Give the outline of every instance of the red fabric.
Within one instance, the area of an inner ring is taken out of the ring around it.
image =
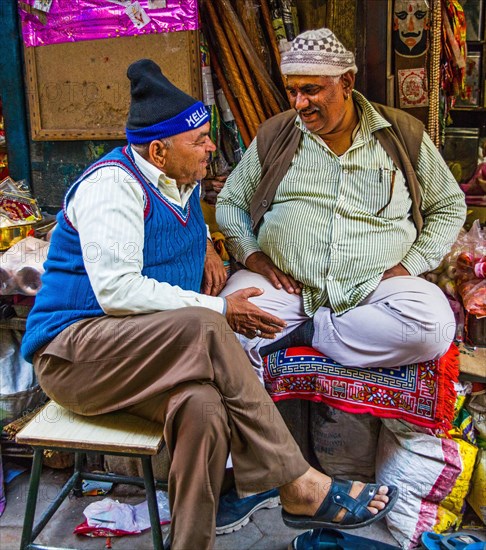
[[[456,395],[453,383],[458,380],[459,368],[458,349],[453,343],[447,353],[438,360],[389,369],[378,368],[368,369],[344,367],[309,347],[299,347],[280,350],[264,358],[264,377],[266,389],[274,401],[299,398],[324,403],[341,410],[352,413],[369,413],[377,417],[402,419],[414,424],[446,433],[450,428],[453,420]]]

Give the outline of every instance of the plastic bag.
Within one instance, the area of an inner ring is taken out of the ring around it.
[[[32,296],[36,295],[41,286],[41,276],[44,271],[43,263],[46,259],[49,246],[48,242],[32,237],[28,237],[20,241],[5,252],[0,258],[0,295],[21,294]]]
[[[16,182],[7,176],[0,184],[0,227],[6,227],[28,223],[33,223],[42,219],[42,216],[36,201],[32,196],[28,186],[24,180]]]
[[[409,550],[419,545],[420,537],[423,531],[444,532],[461,524],[464,501],[469,488],[478,448],[462,439],[462,435],[455,431],[450,432],[450,438],[436,437],[431,431],[400,420],[388,419],[381,419],[383,424],[377,449],[376,476],[377,483],[393,484],[399,487],[400,495],[396,505],[385,518],[389,531],[403,549]]]
[[[33,409],[46,400],[46,396],[38,384],[32,364],[24,360],[20,352],[21,333],[13,330],[1,330],[0,338],[0,428],[18,418],[24,413]]]
[[[461,252],[461,245],[462,241],[467,234],[465,229],[461,228],[456,242],[448,253],[444,257],[438,267],[424,275],[424,278],[430,282],[437,284],[446,295],[456,301],[458,297],[456,286],[456,273],[457,269],[456,265],[458,256]]]
[[[105,499],[95,502],[87,506],[83,513],[87,519],[74,529],[74,534],[81,534],[93,537],[122,536],[137,534],[151,527],[150,522],[147,501],[141,503],[136,505],[121,503],[110,498]],[[170,523],[170,513],[168,497],[167,493],[157,490],[156,494],[160,520],[160,524],[163,525]]]
[[[465,310],[469,313],[479,318],[486,316],[486,232],[482,229],[478,219],[473,224],[469,232],[456,242],[453,248],[458,253],[456,263],[456,284],[458,293],[462,299]]]

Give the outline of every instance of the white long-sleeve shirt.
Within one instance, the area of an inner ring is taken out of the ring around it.
[[[101,307],[106,314],[118,316],[147,313],[193,306],[207,307],[220,313],[224,311],[224,299],[181,289],[177,286],[159,282],[142,274],[143,264],[144,224],[144,196],[141,186],[135,179],[120,168],[111,166],[99,169],[80,184],[68,202],[67,215],[74,228],[79,232],[85,266],[95,295]],[[169,201],[184,208],[198,183],[186,184],[179,189],[174,181],[132,150],[137,166],[150,184],[154,185]],[[164,246],[164,240],[161,234],[160,246]]]

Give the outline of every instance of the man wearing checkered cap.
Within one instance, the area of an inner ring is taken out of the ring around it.
[[[354,57],[328,28],[301,33],[282,56],[281,68],[292,110],[265,121],[240,163],[228,179],[217,203],[217,221],[226,237],[229,250],[246,268],[232,276],[222,295],[241,287],[254,286],[264,289],[264,294],[251,300],[259,307],[287,321],[287,329],[271,343],[258,332],[239,338],[255,367],[261,366],[261,355],[293,345],[309,345],[345,366],[391,368],[440,357],[447,351],[455,333],[455,321],[447,300],[438,287],[417,276],[437,266],[454,241],[465,218],[464,196],[440,155],[418,121],[401,111],[372,104],[354,88],[357,69]],[[419,197],[412,201],[412,186],[389,152],[391,119],[415,130],[406,136],[416,149],[415,176]],[[276,191],[268,200],[263,187],[272,185]],[[263,198],[253,211],[253,195]]]

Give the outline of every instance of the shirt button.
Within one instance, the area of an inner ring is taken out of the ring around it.
[[[337,219],[341,219],[342,216],[338,213],[336,213],[335,218]]]
[[[343,169],[343,173],[346,174],[350,173],[349,172],[349,170],[347,169]]]
[[[334,279],[335,278],[331,275],[330,274],[327,278],[328,281],[333,281]]]
[[[338,247],[337,243],[332,243],[331,246],[331,248],[335,250],[335,249],[339,248]]]

